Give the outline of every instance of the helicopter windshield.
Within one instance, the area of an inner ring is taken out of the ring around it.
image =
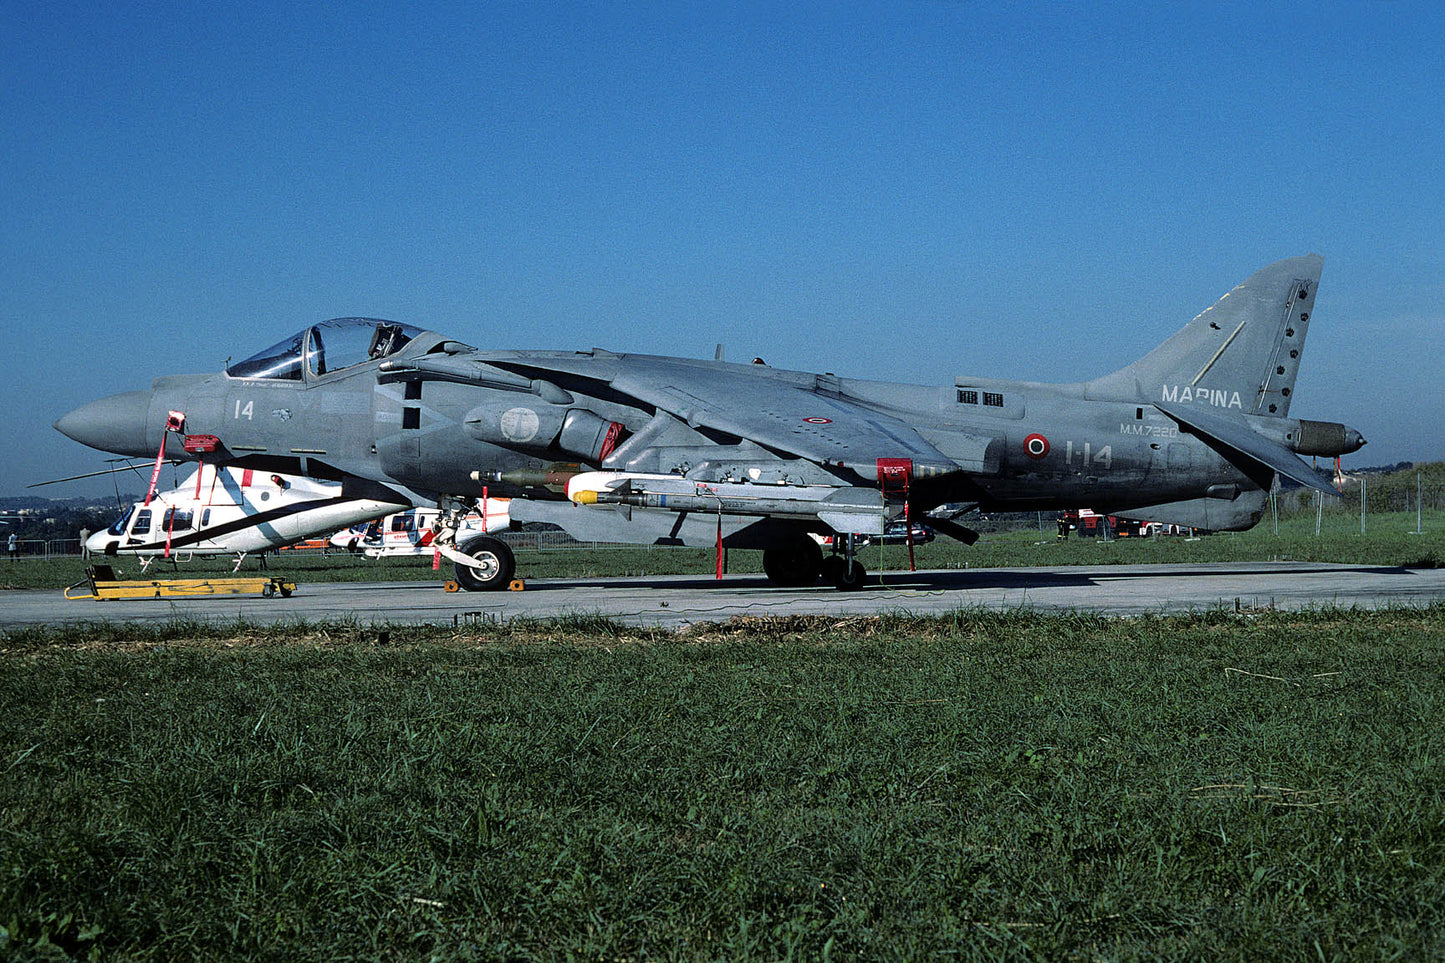
[[[117,518],[107,530],[107,533],[113,536],[119,536],[125,534],[128,523],[136,511],[136,506],[132,503],[121,516]]]
[[[227,374],[233,377],[302,380],[304,368],[314,376],[321,376],[362,362],[386,357],[397,352],[423,331],[415,326],[369,318],[340,318],[319,323],[228,367]]]

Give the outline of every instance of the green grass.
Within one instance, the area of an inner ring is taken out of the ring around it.
[[[970,566],[999,566],[1235,562],[1284,560],[1436,568],[1445,563],[1445,513],[1427,512],[1423,514],[1423,534],[1415,534],[1415,512],[1366,516],[1366,534],[1360,535],[1359,516],[1338,510],[1324,514],[1317,537],[1314,513],[1280,518],[1278,535],[1269,517],[1247,532],[1213,534],[1193,539],[1178,537],[1130,538],[1107,540],[1072,537],[1066,541],[1057,541],[1054,527],[1047,528],[1041,538],[1038,529],[986,535],[967,553]],[[950,545],[945,550],[964,555]]]
[[[944,537],[915,548],[916,564],[922,569],[1158,563],[1190,563],[1289,560],[1436,568],[1445,563],[1445,512],[1424,513],[1424,534],[1415,535],[1416,513],[1376,514],[1367,517],[1367,535],[1359,535],[1359,517],[1338,509],[1326,513],[1318,537],[1313,514],[1281,518],[1278,536],[1269,518],[1249,532],[1216,534],[1193,540],[1175,537],[1105,540],[1073,538],[1059,542],[1051,520],[1042,534],[1036,529],[986,534],[971,548]],[[518,550],[518,575],[527,578],[582,578],[711,573],[716,565],[712,548],[610,548],[602,549]],[[324,556],[283,553],[270,558],[268,572],[302,581],[437,581],[453,576],[450,562],[434,572],[429,558],[376,560],[344,554]],[[57,588],[83,580],[85,563],[77,558],[0,562],[0,589]],[[861,557],[869,571],[904,570],[908,564],[906,545],[864,547]],[[177,571],[184,576],[230,574],[232,560],[195,558],[175,569],[157,561],[149,572],[160,578]],[[761,552],[730,551],[727,570],[734,573],[761,573]],[[132,558],[109,561],[131,577],[139,576],[139,566]],[[257,561],[248,558],[244,571],[258,571]]]
[[[940,619],[762,619],[735,621],[684,637],[592,619],[498,625],[477,633],[404,626],[319,625],[29,630],[0,636],[0,955],[18,959],[740,959],[1309,958],[1438,958],[1445,950],[1445,606],[1413,611],[1225,614],[1135,619],[962,612]]]

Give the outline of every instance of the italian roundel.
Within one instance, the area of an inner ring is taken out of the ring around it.
[[[1025,453],[1032,459],[1041,459],[1048,455],[1050,448],[1050,443],[1046,437],[1037,433],[1031,433],[1024,440]]]

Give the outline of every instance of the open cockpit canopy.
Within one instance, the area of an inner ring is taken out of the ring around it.
[[[423,331],[411,325],[370,318],[339,318],[318,323],[226,368],[226,372],[230,377],[303,380],[303,371],[317,377],[367,361],[385,358],[397,352]]]

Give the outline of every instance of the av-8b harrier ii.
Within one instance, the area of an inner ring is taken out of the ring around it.
[[[158,377],[149,388],[93,401],[59,418],[54,427],[83,444],[124,455],[153,456],[166,445],[210,462],[340,481],[347,495],[442,508],[436,547],[456,563],[459,582],[473,590],[507,587],[515,565],[509,548],[491,535],[456,541],[461,519],[485,498],[509,497],[512,522],[551,522],[581,540],[762,549],[766,574],[777,585],[803,586],[823,577],[846,590],[866,580],[854,547],[898,516],[960,503],[992,511],[1082,508],[1213,530],[1245,530],[1261,518],[1277,474],[1333,495],[1331,485],[1298,456],[1337,456],[1362,447],[1362,435],[1342,424],[1288,417],[1323,260],[1310,254],[1263,268],[1136,362],[1090,382],[1047,384],[963,376],[942,387],[889,383],[715,361],[591,351],[517,351],[480,348],[404,324],[354,318],[321,322],[219,373]],[[934,526],[966,542],[978,537],[955,521]]]

